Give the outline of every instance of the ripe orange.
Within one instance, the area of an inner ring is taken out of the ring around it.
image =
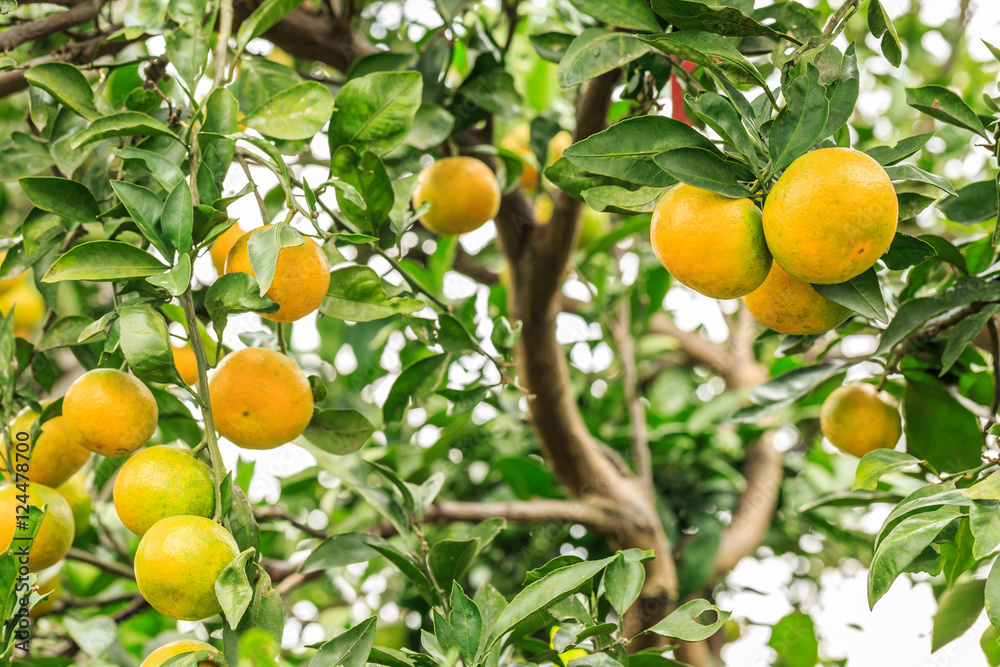
[[[761,223],[761,213],[749,198],[733,199],[684,184],[670,188],[657,205],[653,214],[650,233],[653,250],[658,260],[678,281],[707,296],[719,299],[731,299],[749,294],[764,282],[771,264],[771,257],[765,244]]]
[[[212,518],[215,506],[215,488],[211,470],[188,451],[170,446],[155,446],[141,450],[128,459],[118,472],[113,489],[114,506],[123,524],[133,533],[142,536],[159,520],[171,516],[188,515]]]
[[[238,545],[230,533],[210,519],[192,516],[173,516],[161,520],[152,526],[141,539],[135,558],[136,581],[140,592],[153,608],[172,619],[193,621],[202,620],[219,613],[221,609],[215,593],[215,582],[219,574],[239,553]]]
[[[172,347],[172,353],[175,365],[183,381],[190,386],[196,386],[199,381],[196,354],[189,343],[181,347]]]
[[[292,441],[302,433],[312,418],[314,404],[310,385],[305,375],[296,363],[288,357],[273,351],[259,348],[247,348],[230,354],[222,360],[209,381],[209,393],[217,431],[223,436],[241,447],[252,449],[270,449]]]
[[[66,500],[52,488],[35,483],[28,483],[27,488],[28,505],[40,509],[47,504],[47,512],[32,543],[28,563],[30,570],[36,572],[52,566],[64,557],[70,548],[74,535],[74,522],[72,512]],[[5,550],[11,543],[15,533],[17,514],[23,515],[23,491],[15,485],[8,485],[0,489],[0,551]]]
[[[79,536],[89,525],[92,506],[92,500],[86,485],[86,480],[83,472],[77,472],[55,490],[64,497],[69,505],[74,519],[75,537]]]
[[[215,239],[210,249],[210,257],[218,275],[222,276],[225,272],[225,262],[232,248],[245,233],[238,223],[235,223],[225,231],[225,232]]]
[[[779,333],[800,335],[821,333],[839,326],[852,314],[850,310],[819,295],[810,285],[787,274],[775,261],[764,284],[743,298],[747,308],[757,321]]]
[[[441,236],[450,236],[474,231],[496,216],[499,211],[501,192],[495,175],[483,162],[471,157],[461,156],[440,159],[424,168],[420,173],[413,195],[413,207],[418,208],[425,202],[430,203],[430,208],[421,219],[422,224],[430,231]]]
[[[23,272],[14,277],[6,279],[0,280],[0,294],[6,293],[24,281],[29,273]],[[0,252],[0,266],[6,257],[7,252]]]
[[[44,299],[32,283],[23,282],[0,294],[0,314],[5,316],[14,308],[14,328],[17,336],[25,337],[40,324],[45,317],[47,307]]]
[[[315,311],[326,296],[330,281],[330,264],[321,247],[309,238],[303,237],[304,244],[282,248],[279,253],[275,274],[266,296],[279,305],[279,309],[274,313],[260,315],[264,318],[279,322],[293,322]],[[242,272],[254,275],[248,252],[248,242],[253,235],[266,228],[262,227],[243,235],[232,248],[226,262],[226,273]]]
[[[896,400],[888,393],[866,383],[852,383],[837,388],[825,400],[821,409],[820,424],[824,436],[842,451],[860,458],[871,451],[882,448],[893,449],[902,435],[901,418]]]
[[[79,444],[96,453],[111,457],[125,456],[139,449],[151,438],[157,428],[158,410],[154,397],[145,384],[130,374],[114,369],[94,369],[79,377],[66,392],[63,404],[63,414],[71,434]]]
[[[140,667],[161,667],[168,659],[184,654],[206,650],[217,651],[212,645],[196,640],[179,640],[164,645],[158,648],[148,655],[145,660],[141,663]],[[219,664],[211,660],[199,661],[199,667],[214,667]]]
[[[68,430],[64,416],[58,416],[50,419],[41,425],[39,434],[32,446],[28,463],[29,469],[25,476],[31,481],[54,488],[64,483],[87,462],[91,455],[90,451],[75,441]],[[16,439],[18,433],[30,433],[40,415],[25,407],[10,426]]]
[[[787,168],[767,197],[763,213],[763,227],[768,246],[776,262],[790,275],[811,284],[834,284],[844,282],[866,271],[889,247],[894,237],[898,215],[898,201],[889,177],[879,163],[864,153],[846,148],[822,148],[800,157]]]

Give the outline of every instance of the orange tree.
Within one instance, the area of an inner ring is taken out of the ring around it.
[[[734,566],[763,546],[832,568],[848,557],[870,563],[869,602],[874,605],[904,571],[935,576],[934,650],[963,634],[986,608],[985,654],[996,665],[1000,570],[988,568],[998,544],[995,424],[1000,398],[996,267],[996,63],[975,61],[961,47],[969,5],[949,28],[953,50],[944,68],[932,67],[915,14],[893,23],[878,0],[811,9],[795,2],[710,4],[688,0],[479,5],[450,1],[420,10],[393,3],[226,0],[29,3],[0,2],[2,227],[0,362],[6,473],[1,571],[4,660],[161,665],[245,665],[715,664],[737,625],[713,603]],[[722,299],[723,343],[677,325],[663,303],[687,287]],[[819,645],[805,599],[774,627],[770,646],[789,664],[816,665]],[[271,450],[277,466],[311,454],[306,470],[280,476],[280,494],[249,493],[257,472],[248,454],[227,469],[222,453],[238,448]],[[32,468],[49,470],[52,447],[89,450],[57,492],[32,480]],[[862,534],[853,520],[875,502],[893,506],[878,535]],[[940,174],[958,159],[982,166],[980,177],[957,186]],[[858,100],[873,88],[897,100],[880,118]],[[22,568],[17,546],[34,537],[35,558]],[[940,72],[903,90],[904,46],[909,76]],[[822,554],[799,546],[807,533],[826,541]]]

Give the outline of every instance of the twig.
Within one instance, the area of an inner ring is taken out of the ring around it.
[[[72,548],[67,553],[66,558],[73,560],[90,564],[110,574],[123,577],[135,580],[135,575],[132,568],[112,561],[107,561],[80,549]]]
[[[301,531],[319,539],[325,539],[329,535],[324,531],[312,528],[307,524],[297,519],[285,509],[277,506],[268,506],[264,507],[255,508],[254,516],[259,522],[274,521],[285,521]]]
[[[211,92],[220,87],[226,79],[226,67],[229,39],[232,33],[234,17],[233,0],[219,0],[219,33],[215,48],[215,72]]]
[[[630,331],[631,325],[631,313],[630,294],[626,293],[619,300],[617,321],[611,322],[610,328],[618,350],[618,354],[622,369],[622,384],[630,419],[632,449],[636,475],[651,500],[656,496],[653,478],[651,455],[646,428],[646,412],[643,400],[637,393],[638,377],[635,343]]]
[[[238,150],[235,157],[243,170],[251,186],[261,214],[261,222],[266,225],[270,222],[270,217],[267,210],[266,205],[253,178],[248,164],[242,151]]]
[[[990,416],[983,429],[984,434],[988,433],[990,429],[996,422],[998,409],[1000,411],[1000,332],[997,325],[995,316],[991,316],[987,324],[990,340],[993,372],[994,388],[994,393],[990,409]]]

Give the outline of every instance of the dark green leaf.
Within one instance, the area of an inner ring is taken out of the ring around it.
[[[334,105],[334,98],[327,87],[314,81],[299,84],[279,93],[251,112],[244,120],[244,124],[269,138],[287,140],[301,140],[310,139],[323,128],[329,118]],[[350,82],[340,92],[349,87]]]
[[[367,561],[376,558],[380,554],[368,545],[367,536],[357,533],[345,533],[328,537],[315,547],[302,565],[302,571],[306,573],[349,565],[355,563]]]
[[[120,311],[119,322],[121,335],[120,346],[125,358],[134,374],[141,379],[148,382],[171,383],[180,384],[182,381],[174,364],[168,330],[163,316],[147,304],[125,307]]]
[[[898,36],[890,18],[879,0],[871,0],[867,15],[869,30],[873,36],[877,38],[881,37],[881,45],[884,57],[895,67],[900,67],[902,52]]]
[[[695,114],[700,118],[745,157],[749,160],[753,161],[757,159],[757,154],[751,137],[743,123],[742,117],[730,100],[716,93],[706,92],[695,99],[689,95],[685,96],[685,101]]]
[[[413,127],[415,116],[421,104],[422,88],[422,76],[417,72],[377,72],[349,80],[340,90],[336,99],[336,108],[330,119],[329,141],[332,155],[342,146],[349,145],[355,146],[359,152],[370,151],[383,156],[404,141]]]
[[[66,179],[50,177],[33,177],[31,178],[22,178],[19,182],[22,192],[37,208],[59,215],[75,222],[86,223],[95,222],[100,212],[94,196],[86,186],[79,182]]]
[[[449,353],[442,353],[418,360],[406,367],[392,385],[383,407],[383,419],[387,422],[396,422],[403,418],[408,406],[419,407],[444,381],[450,357]]]
[[[449,617],[449,623],[451,627],[451,639],[453,644],[458,650],[466,664],[474,665],[483,631],[483,620],[482,615],[476,604],[467,596],[457,582],[453,582],[450,596],[451,610]]]
[[[918,88],[906,88],[906,101],[912,107],[934,118],[946,123],[967,129],[984,138],[988,138],[988,133],[979,117],[962,99],[959,95],[942,86],[931,85]]]
[[[378,275],[368,266],[354,265],[334,270],[331,275],[331,282],[327,297],[320,306],[320,311],[327,316],[353,321],[364,322],[382,319],[397,314],[408,314],[423,309],[426,305],[421,301],[403,297],[389,298]]]
[[[30,84],[46,91],[61,103],[79,115],[91,121],[98,119],[101,115],[95,107],[93,90],[86,78],[79,69],[72,65],[64,62],[45,62],[34,66],[25,71],[24,77]]]
[[[624,553],[619,553],[616,557],[608,566],[604,574],[604,586],[605,594],[612,606],[620,617],[624,617],[626,613],[639,596],[645,579],[645,571],[643,565],[636,560],[627,558]]]
[[[989,319],[1000,312],[1000,304],[990,304],[977,313],[972,314],[961,321],[952,329],[946,346],[941,358],[941,367],[940,376],[945,375],[961,355],[965,349],[984,329]]]
[[[169,194],[163,206],[160,224],[164,237],[182,254],[189,252],[192,242],[192,232],[194,219],[192,196],[188,183],[181,181]],[[257,233],[254,237],[261,236]]]
[[[768,645],[778,653],[783,667],[815,667],[818,659],[818,644],[813,621],[809,615],[799,612],[794,612],[781,619],[778,623],[774,625]]]
[[[990,179],[970,184],[958,190],[956,195],[945,198],[938,205],[939,210],[947,216],[950,220],[965,224],[977,223],[996,218],[998,213],[998,188],[996,179]]]
[[[795,369],[760,384],[750,392],[749,399],[757,408],[752,411],[746,409],[738,411],[732,418],[736,422],[754,421],[775,412],[807,395],[829,379],[845,371],[847,365],[841,361],[831,361]]]
[[[345,455],[360,449],[375,431],[375,427],[358,411],[346,409],[339,410],[329,409],[322,409],[315,412],[303,435],[308,440],[321,450],[337,455]]]
[[[560,86],[566,88],[578,85],[592,78],[626,65],[649,52],[649,46],[632,35],[607,30],[600,28],[587,28],[572,42],[558,65],[557,78]]]
[[[980,580],[971,580],[958,585],[942,594],[938,600],[938,609],[934,616],[932,634],[932,652],[935,652],[962,635],[972,627],[984,608],[984,592],[988,581]],[[998,585],[995,581],[993,587]]]
[[[844,306],[868,318],[875,319],[881,322],[888,322],[888,316],[878,277],[873,267],[844,283],[829,285],[812,285],[815,291],[828,300]]]
[[[215,583],[216,596],[222,608],[227,623],[231,629],[236,629],[250,605],[252,601],[254,592],[247,577],[246,569],[249,561],[254,556],[255,550],[251,548],[242,552],[220,572]]]
[[[740,37],[759,36],[773,37],[782,40],[785,36],[772,28],[762,24],[734,6],[711,6],[705,3],[689,0],[653,0],[652,7],[655,12],[664,18],[678,30],[699,30],[720,35]]]
[[[650,9],[648,4],[642,0],[571,0],[572,4],[582,13],[608,25],[631,30],[650,32],[660,32],[661,28],[655,14]]]
[[[537,53],[543,59],[555,63],[559,63],[562,59],[569,48],[574,39],[574,35],[556,32],[549,32],[530,36],[530,40]]]
[[[228,322],[228,315],[248,312],[273,313],[278,309],[278,305],[260,294],[259,286],[254,278],[249,273],[237,272],[221,275],[209,288],[205,297],[205,306],[220,338]]]
[[[252,13],[248,18],[241,23],[236,33],[237,45],[237,55],[241,54],[251,40],[262,35],[301,4],[303,0],[264,0]]]
[[[341,180],[328,182],[337,189],[337,199],[342,211],[348,219],[360,228],[367,231],[377,231],[385,221],[393,207],[395,196],[392,183],[381,159],[371,151],[358,152],[353,146],[345,145],[338,149],[331,160],[331,173]],[[356,200],[359,196],[364,206],[360,206]],[[354,189],[353,193],[345,189],[344,185]]]
[[[376,627],[376,618],[373,616],[346,631],[322,645],[309,662],[309,667],[365,667],[374,642]]]
[[[176,137],[169,128],[159,121],[145,114],[132,111],[129,111],[101,118],[95,121],[75,138],[70,147],[76,150],[87,144],[116,137],[140,135]]]
[[[654,36],[640,36],[641,39],[660,51],[700,65],[738,84],[754,84],[762,86],[766,84],[760,72],[738,50],[739,39],[726,37],[693,29]]]
[[[936,254],[932,246],[919,238],[897,232],[889,249],[880,259],[891,270],[903,270],[909,267],[920,263]]]
[[[907,384],[904,403],[905,433],[909,453],[928,462],[938,470],[946,472],[955,472],[972,468],[979,464],[983,441],[977,417],[961,404],[934,377],[915,371],[910,371],[906,374]]]
[[[739,180],[747,180],[752,178],[749,173],[738,169],[715,153],[701,148],[677,148],[654,156],[654,162],[673,178],[698,188],[733,198],[748,197],[751,193],[750,189],[740,184]]]
[[[123,242],[102,240],[88,242],[75,246],[58,258],[50,267],[42,279],[45,284],[69,280],[112,281],[139,277],[143,278],[163,272],[167,267],[144,250]]]
[[[926,133],[900,139],[898,143],[892,147],[886,146],[878,146],[867,149],[866,153],[884,166],[893,165],[912,155],[921,149],[934,134],[934,132]]]
[[[952,184],[945,178],[925,171],[912,165],[905,164],[886,167],[886,172],[892,181],[911,181],[929,184],[949,194],[956,195],[957,193]]]
[[[701,641],[710,637],[718,631],[730,616],[730,612],[723,611],[705,600],[695,599],[682,605],[647,631],[663,636],[689,642]]]
[[[779,171],[791,164],[794,160],[804,154],[821,138],[828,119],[830,103],[826,96],[825,89],[819,82],[819,70],[813,65],[809,64],[805,73],[794,79],[785,93],[789,103],[778,113],[770,129],[769,145],[772,161],[772,171]]]
[[[907,453],[889,449],[877,449],[867,454],[859,461],[852,490],[860,489],[872,491],[877,488],[878,480],[884,475],[919,464],[922,461]]]

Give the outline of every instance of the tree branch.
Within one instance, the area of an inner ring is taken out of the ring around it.
[[[533,499],[535,500],[491,503],[439,501],[429,508],[425,515],[425,521],[431,523],[442,523],[454,521],[478,522],[494,517],[502,517],[513,522],[550,522],[579,524],[605,534],[616,531],[621,525],[622,517],[610,511],[600,508],[589,502],[572,500]]]
[[[74,6],[67,10],[50,14],[42,18],[21,23],[8,27],[0,34],[0,52],[8,52],[27,42],[38,40],[88,22],[96,18],[104,0],[90,0]]]
[[[134,580],[135,576],[133,569],[127,566],[114,562],[104,560],[96,556],[82,550],[75,548],[71,548],[65,558],[90,564],[108,573]]]
[[[638,375],[634,340],[630,330],[632,313],[629,295],[623,295],[619,302],[619,311],[617,321],[613,322],[610,328],[618,349],[618,354],[622,368],[622,382],[626,403],[629,410],[633,457],[636,475],[651,501],[655,498],[655,491],[652,468],[651,455],[646,428],[646,413],[644,401],[637,393]]]

